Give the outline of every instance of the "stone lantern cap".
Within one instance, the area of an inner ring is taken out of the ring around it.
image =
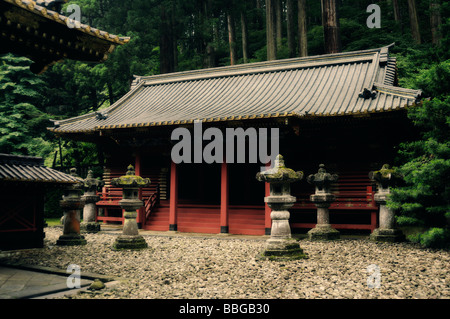
[[[316,188],[316,192],[323,193],[330,193],[329,189],[332,183],[335,183],[338,179],[338,175],[336,174],[331,174],[326,171],[325,166],[324,164],[320,164],[319,167],[318,172],[314,174],[309,175],[307,178],[307,182],[314,185]]]
[[[289,183],[295,182],[301,180],[303,177],[303,171],[295,171],[291,169],[286,167],[284,163],[284,159],[282,155],[277,155],[275,162],[274,167],[270,169],[263,172],[258,172],[256,176],[257,180],[266,182],[271,183],[276,183],[280,184]]]
[[[96,191],[98,187],[100,187],[104,185],[104,181],[100,180],[97,179],[93,177],[93,173],[92,170],[89,170],[86,179],[83,180],[83,185],[86,191],[88,191],[92,192]]]
[[[70,168],[70,175],[76,178],[77,182],[69,185],[64,188],[62,199],[60,201],[60,206],[64,209],[78,209],[81,204],[81,200],[80,197],[82,192],[83,184],[83,180],[78,176],[76,172],[76,168]]]
[[[129,164],[127,174],[117,178],[115,178],[111,180],[112,185],[123,188],[139,188],[148,186],[151,182],[149,178],[144,178],[135,175],[135,171],[133,166]]]
[[[399,185],[403,180],[403,176],[398,170],[394,168],[390,168],[389,164],[384,164],[381,169],[377,171],[373,171],[369,172],[369,176],[370,180],[374,181],[380,189],[381,191],[390,189],[388,187]]]
[[[76,170],[76,168],[71,168],[70,171],[70,175],[76,178],[77,180],[77,182],[71,184],[65,187],[66,191],[65,190],[66,195],[72,195],[78,194],[82,192],[83,184],[83,179],[78,176]]]

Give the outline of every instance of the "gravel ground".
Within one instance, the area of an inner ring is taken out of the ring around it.
[[[87,246],[65,247],[54,246],[62,232],[61,228],[45,228],[46,236],[44,248],[19,251],[9,256],[7,261],[65,269],[70,264],[78,264],[82,271],[123,278],[119,284],[99,291],[79,293],[70,298],[172,298],[201,299],[224,298],[232,299],[275,298],[287,299],[298,298],[433,298],[450,298],[450,251],[425,249],[410,243],[377,243],[362,239],[346,239],[329,242],[312,242],[301,239],[300,244],[310,259],[282,262],[278,262],[256,259],[264,247],[264,240],[240,239],[221,237],[188,237],[181,234],[170,236],[144,235],[150,249],[139,251],[115,251],[110,248],[118,234],[103,232],[96,234],[84,234],[88,242]],[[377,268],[380,276],[379,287],[368,287],[377,283],[373,279],[377,274]]]

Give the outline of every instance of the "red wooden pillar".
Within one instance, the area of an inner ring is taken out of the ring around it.
[[[141,155],[139,151],[136,151],[135,156],[135,175],[138,176],[142,176]],[[142,227],[145,222],[144,219],[145,214],[144,210],[146,208],[142,207],[138,209],[137,220],[138,228],[142,228]],[[142,188],[139,188],[138,192],[138,196],[141,201],[142,199]]]
[[[228,170],[228,166],[225,160],[221,163],[221,194],[220,217],[220,233],[228,233],[229,231],[228,219],[229,203],[229,187]]]
[[[169,220],[169,230],[172,231],[176,231],[177,229],[177,215],[178,193],[178,179],[177,168],[176,164],[172,160],[171,164],[170,175],[170,197]]]
[[[265,235],[270,235],[271,233],[272,220],[271,219],[271,208],[267,205],[269,204],[265,203]],[[270,183],[265,182],[265,195],[266,197],[270,196]],[[267,169],[271,168],[270,167],[270,160],[266,165]]]

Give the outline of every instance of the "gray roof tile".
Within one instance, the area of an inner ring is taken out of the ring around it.
[[[44,166],[42,158],[38,157],[23,156],[7,154],[0,154],[0,182],[27,182],[50,183],[76,183],[82,181],[82,179]]]

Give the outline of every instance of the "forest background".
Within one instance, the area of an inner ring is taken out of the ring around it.
[[[74,3],[81,8],[81,22],[117,35],[131,37],[130,43],[117,48],[104,63],[94,64],[68,60],[54,65],[39,77],[29,71],[30,61],[25,58],[7,54],[0,57],[0,152],[43,157],[47,166],[62,169],[85,166],[102,167],[103,157],[95,145],[60,139],[45,129],[52,125],[49,120],[63,119],[103,109],[112,104],[128,91],[133,75],[149,75],[302,56],[359,50],[381,47],[396,42],[391,51],[397,58],[399,86],[423,90],[423,97],[431,99],[409,110],[408,115],[422,134],[422,139],[399,144],[396,165],[405,176],[406,184],[393,190],[393,195],[389,205],[397,209],[397,220],[400,225],[419,226],[422,231],[408,238],[429,247],[442,247],[449,243],[450,197],[450,53],[449,31],[450,27],[450,2],[437,0],[189,0],[73,0],[65,4],[61,13],[68,16],[67,6]],[[369,28],[368,19],[374,23],[372,12],[366,9],[371,3],[380,7],[380,28]]]

